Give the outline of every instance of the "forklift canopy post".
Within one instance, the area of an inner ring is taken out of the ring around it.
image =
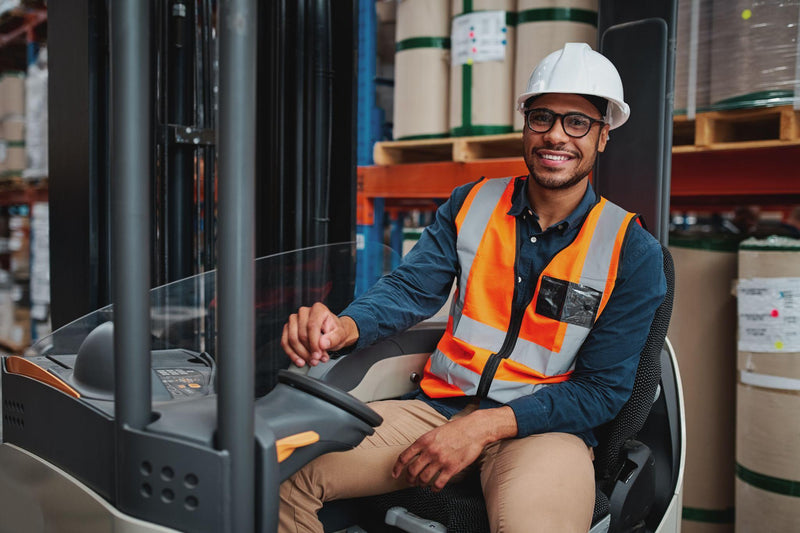
[[[253,531],[255,512],[254,383],[255,355],[254,318],[254,239],[255,141],[257,13],[255,0],[230,0],[220,3],[219,23],[220,47],[219,127],[218,131],[219,163],[218,320],[219,333],[217,354],[218,372],[218,448],[230,452],[231,468],[230,515],[233,522],[231,531]]]
[[[115,417],[118,428],[143,429],[150,421],[151,406],[150,329],[150,305],[149,301],[150,275],[149,189],[152,168],[151,153],[152,137],[150,45],[150,3],[137,0],[120,0],[111,4],[111,136],[112,240],[112,266],[113,276],[115,379],[116,392]]]

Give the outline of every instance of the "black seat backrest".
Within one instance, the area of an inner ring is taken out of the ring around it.
[[[653,404],[661,375],[661,354],[672,312],[674,289],[674,269],[672,257],[667,248],[662,245],[664,270],[666,280],[667,290],[664,300],[656,311],[645,345],[641,353],[632,393],[629,399],[615,418],[595,431],[599,444],[595,450],[595,468],[597,484],[603,492],[608,493],[623,465],[621,454],[624,443],[634,437],[641,431]]]

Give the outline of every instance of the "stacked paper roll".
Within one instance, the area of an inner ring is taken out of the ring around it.
[[[712,0],[679,0],[677,32],[674,109],[677,114],[685,114],[708,107],[710,101],[710,81]]]
[[[395,51],[394,139],[441,137],[448,135],[448,118],[450,39],[450,0],[403,0],[398,3],[397,15]]]
[[[453,18],[451,31],[452,57],[450,84],[450,131],[453,136],[508,133],[512,130],[515,96],[513,92],[515,33],[513,21],[517,0],[453,0],[452,5]]]
[[[744,107],[790,103],[794,101],[800,76],[797,65],[800,24],[800,2],[779,0],[714,0],[711,45],[711,77],[710,100],[715,106]]]
[[[584,42],[589,44],[593,49],[597,49],[597,20],[598,0],[518,0],[517,8],[516,49],[514,84],[514,96],[524,93],[531,74],[536,65],[550,53],[561,48],[568,42]],[[523,126],[523,116],[515,111],[514,116],[514,131],[521,131]]]
[[[774,237],[766,240],[749,239],[741,244],[739,255],[738,314],[739,321],[736,438],[736,533],[772,533],[797,531],[800,520],[800,394],[800,263],[800,240]]]
[[[670,250],[674,260],[676,281],[674,307],[668,335],[675,349],[681,371],[685,403],[687,443],[683,498],[683,518],[680,530],[685,533],[728,533],[733,531],[735,410],[736,304],[732,289],[737,276],[737,255],[738,241],[721,236],[701,235],[671,235]]]

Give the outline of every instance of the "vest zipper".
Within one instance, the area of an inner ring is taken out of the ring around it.
[[[515,223],[516,231],[516,247],[514,267],[515,282],[512,299],[512,310],[509,327],[502,346],[498,352],[490,355],[484,367],[475,396],[480,400],[486,398],[489,392],[490,387],[500,363],[503,359],[509,357],[514,349],[525,313],[528,303],[520,307],[518,303],[520,283],[516,281],[520,279],[519,270],[519,255],[521,248],[521,230],[519,222]]]
[[[495,375],[501,361],[511,355],[516,344],[527,307],[532,303],[535,290],[531,291],[531,299],[520,307],[517,302],[519,287],[520,283],[515,283],[513,294],[512,313],[508,330],[503,343],[499,351],[489,356],[481,375],[475,397],[479,400],[486,398]],[[522,230],[518,219],[515,224],[516,230],[516,248],[514,270],[516,278],[519,279],[519,259],[522,243],[521,238]],[[582,227],[591,212],[601,200],[599,196],[583,216],[578,227]],[[577,233],[574,239],[564,246],[553,255],[542,270],[543,273],[551,261],[577,238]],[[538,280],[541,273],[536,276]]]

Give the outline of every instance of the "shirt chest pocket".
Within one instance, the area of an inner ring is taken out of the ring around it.
[[[554,320],[587,328],[591,328],[593,324],[601,302],[603,293],[591,287],[547,276],[543,276],[536,302],[535,310],[537,314]]]

